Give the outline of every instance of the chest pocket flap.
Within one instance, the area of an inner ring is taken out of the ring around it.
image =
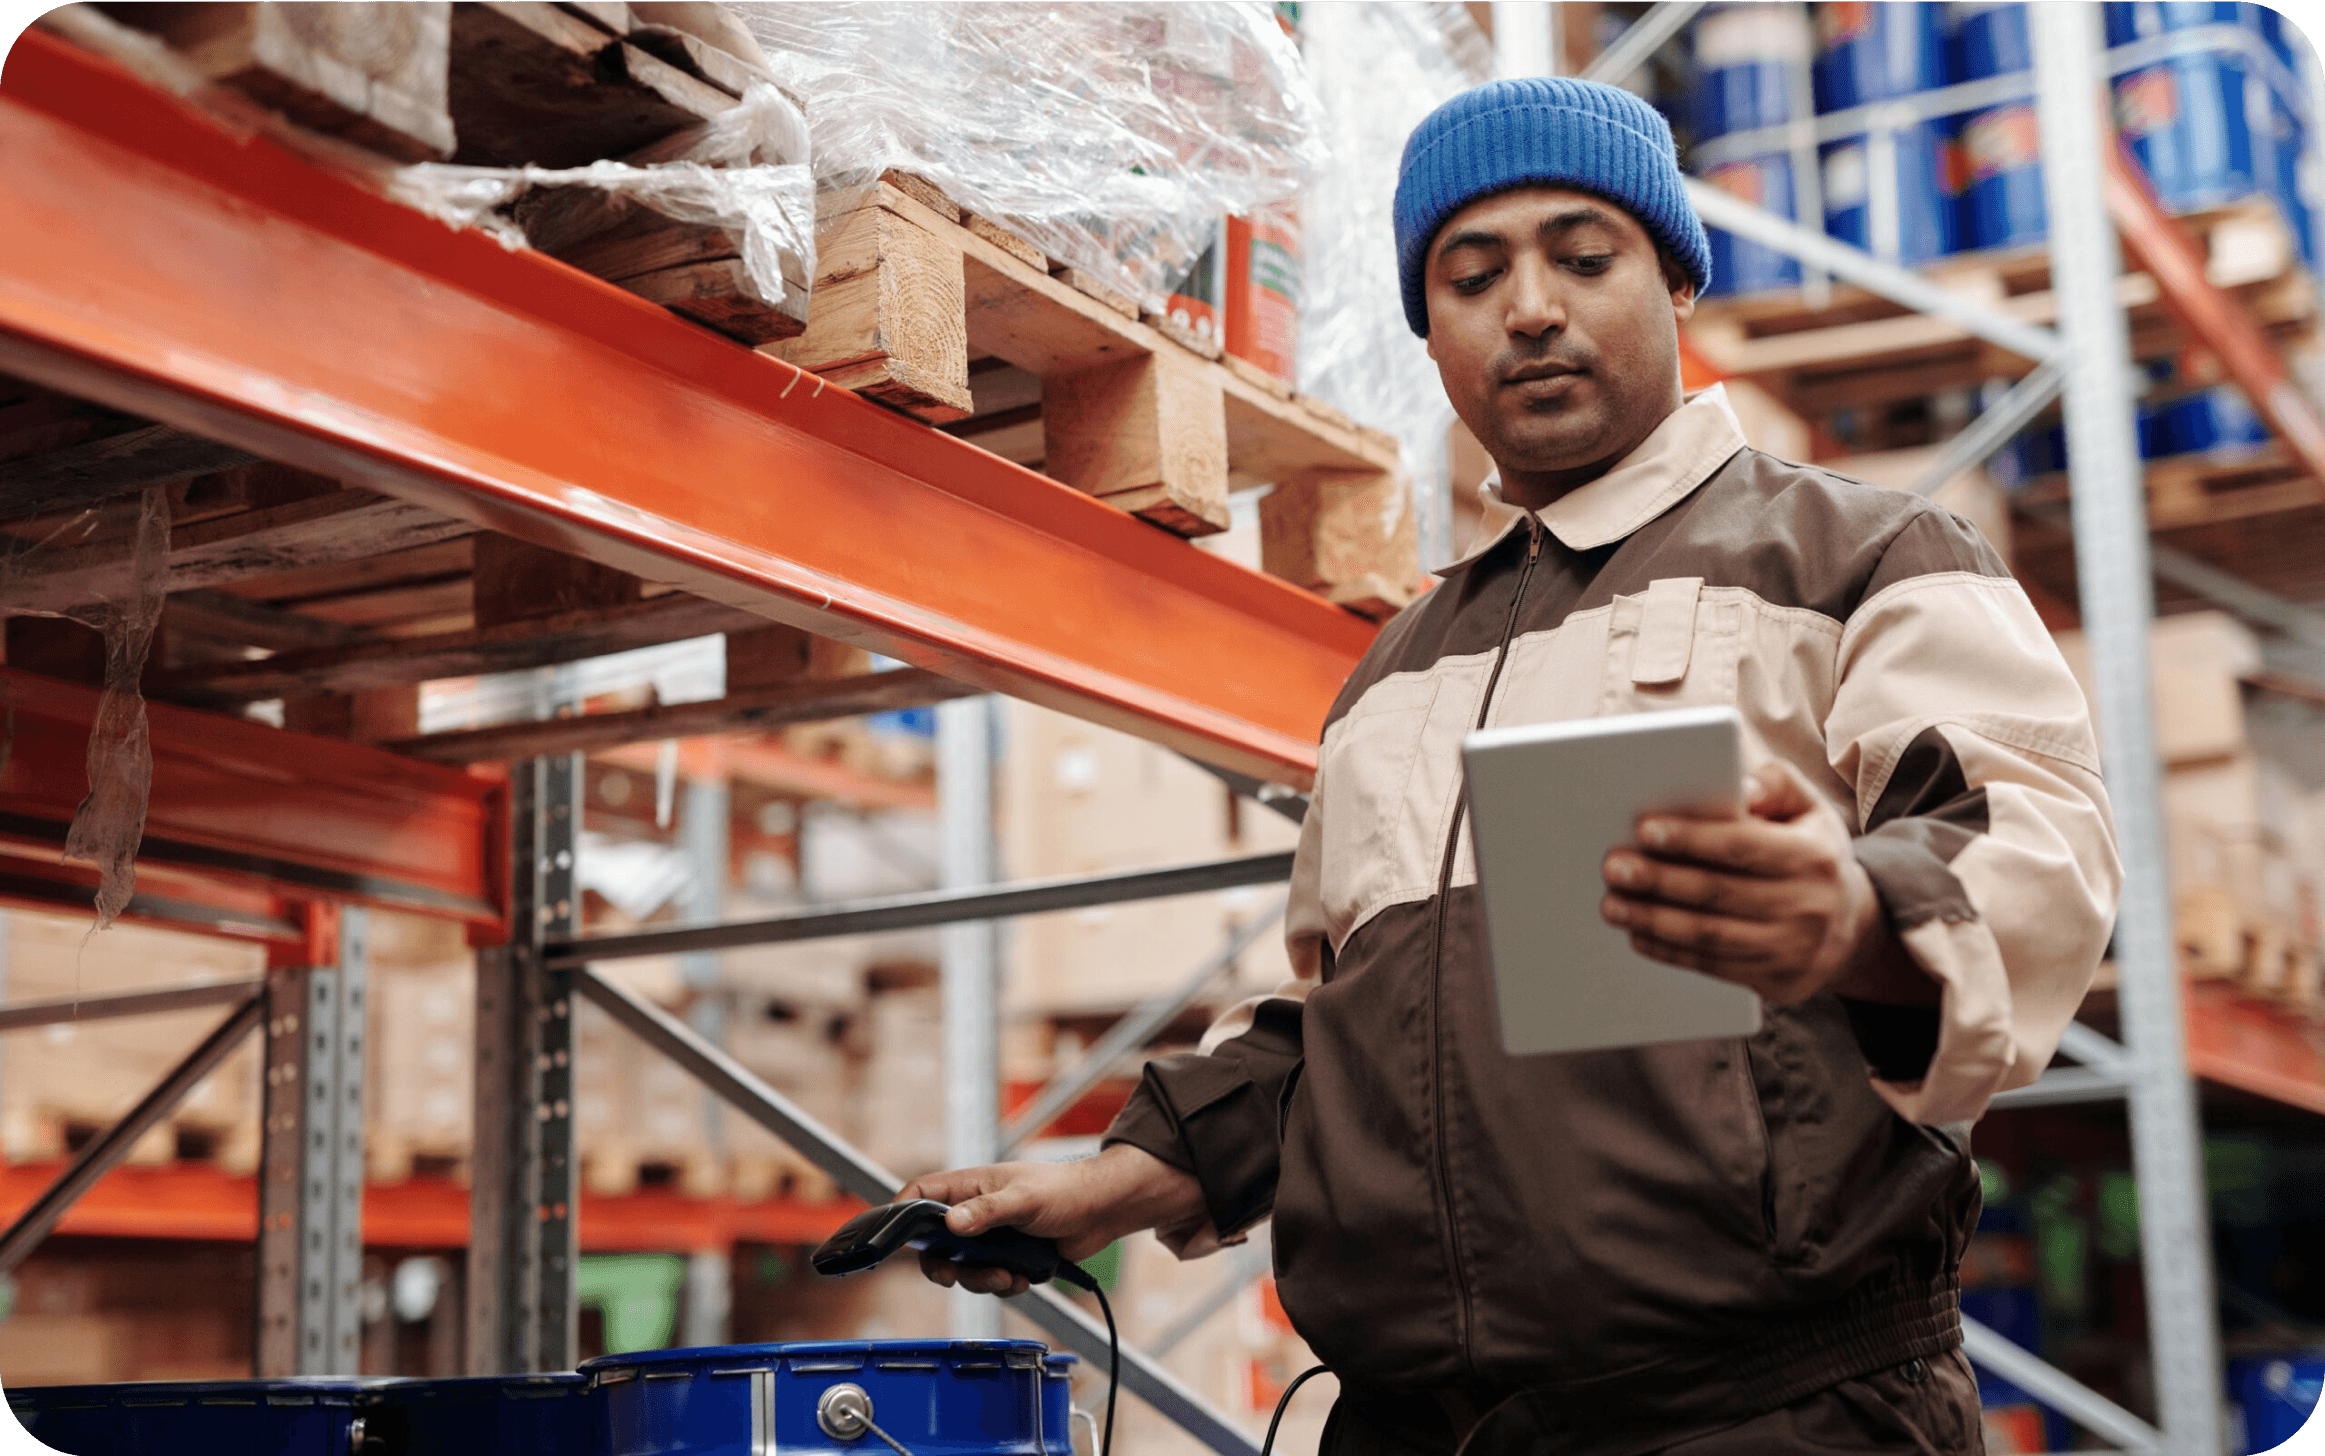
[[[1633,684],[1652,685],[1675,683],[1687,674],[1695,632],[1697,606],[1703,579],[1696,577],[1658,579],[1651,582],[1640,600],[1640,618],[1631,656],[1630,677]]]

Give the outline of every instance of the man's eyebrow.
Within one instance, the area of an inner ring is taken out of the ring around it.
[[[1436,248],[1436,256],[1442,257],[1458,249],[1469,247],[1504,248],[1508,246],[1507,239],[1501,234],[1476,228],[1447,235]]]
[[[1544,220],[1537,229],[1537,234],[1543,236],[1591,225],[1615,226],[1614,216],[1599,207],[1582,205],[1559,212]]]

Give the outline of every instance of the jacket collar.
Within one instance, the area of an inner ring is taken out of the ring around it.
[[[1574,551],[1588,550],[1626,537],[1682,501],[1747,443],[1721,385],[1692,394],[1639,445],[1602,476],[1564,495],[1538,512],[1542,522],[1559,541]],[[1486,517],[1466,554],[1434,573],[1444,577],[1481,557],[1517,527],[1528,512],[1501,499],[1498,469],[1478,487]]]

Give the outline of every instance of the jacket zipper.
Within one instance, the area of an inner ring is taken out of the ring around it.
[[[1452,1256],[1452,1272],[1457,1297],[1462,1358],[1474,1379],[1478,1376],[1473,1347],[1473,1296],[1469,1286],[1452,1199],[1452,1175],[1449,1141],[1446,1128],[1445,1047],[1442,1029],[1443,963],[1448,897],[1461,832],[1466,820],[1466,797],[1458,799],[1440,871],[1431,959],[1432,1074],[1439,1194]],[[1530,511],[1525,518],[1530,541],[1473,730],[1485,728],[1530,578],[1541,553],[1543,527]]]

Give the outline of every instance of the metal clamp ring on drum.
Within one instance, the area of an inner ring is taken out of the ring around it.
[[[872,1402],[868,1394],[859,1386],[843,1382],[827,1388],[819,1398],[816,1409],[816,1421],[823,1432],[836,1440],[853,1441],[868,1432],[878,1437],[901,1456],[912,1456],[905,1446],[874,1423]]]

